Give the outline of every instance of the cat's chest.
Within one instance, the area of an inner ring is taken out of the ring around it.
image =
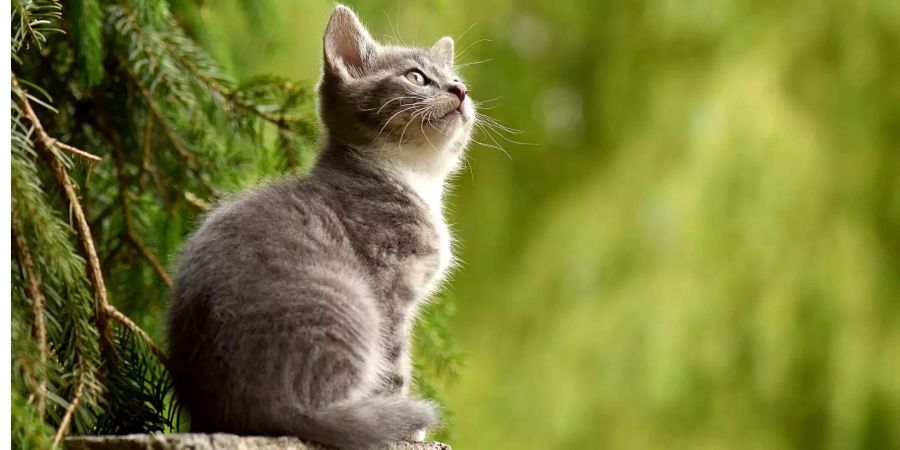
[[[451,267],[453,260],[451,231],[444,218],[442,201],[443,185],[443,180],[430,177],[417,175],[410,172],[406,172],[401,175],[404,181],[416,195],[419,208],[424,219],[424,224],[427,230],[429,245],[433,251],[426,258],[413,262],[408,279],[417,287],[418,295],[423,298],[431,295],[445,278]]]
[[[441,194],[442,182],[398,171],[391,177],[385,177],[383,184],[374,185],[371,189],[353,196],[353,201],[346,203],[345,222],[352,237],[351,242],[362,259],[372,281],[374,290],[379,297],[404,304],[414,303],[431,295],[445,278],[453,262],[451,233],[442,213]]]
[[[447,274],[453,258],[451,251],[451,236],[449,227],[439,214],[428,214],[416,223],[413,230],[396,230],[402,235],[401,240],[409,239],[416,242],[410,246],[420,249],[416,251],[399,253],[394,261],[395,266],[386,269],[393,281],[387,281],[393,286],[402,286],[398,293],[408,301],[417,301],[425,298],[434,293]]]
[[[434,256],[435,260],[435,271],[424,278],[423,282],[423,295],[430,295],[439,285],[445,278],[450,269],[453,260],[452,247],[452,238],[450,229],[440,212],[437,212],[429,217],[435,236],[436,255]]]
[[[352,208],[359,213],[346,216],[345,224],[350,238],[348,243],[359,257],[377,296],[387,299],[394,299],[403,305],[423,299],[433,293],[445,277],[452,263],[453,257],[451,250],[452,237],[448,226],[439,211],[433,211],[419,201],[399,202],[392,201],[363,208]]]

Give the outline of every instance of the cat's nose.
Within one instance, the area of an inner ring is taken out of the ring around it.
[[[453,83],[448,89],[449,92],[453,94],[459,98],[460,102],[464,101],[468,90],[464,84],[460,83]]]

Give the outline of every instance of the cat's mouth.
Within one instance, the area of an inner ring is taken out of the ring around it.
[[[460,118],[464,118],[464,107],[465,103],[461,101],[456,108],[451,110],[444,114],[441,118],[442,120]]]

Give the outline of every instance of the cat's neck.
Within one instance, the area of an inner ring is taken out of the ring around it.
[[[363,148],[334,143],[328,143],[319,157],[315,167],[320,170],[336,170],[354,176],[387,176],[413,191],[426,205],[432,214],[441,216],[444,190],[446,181],[456,168],[456,162],[449,160],[452,156],[439,155],[435,158],[433,149],[404,149],[402,156],[397,149],[383,149]]]

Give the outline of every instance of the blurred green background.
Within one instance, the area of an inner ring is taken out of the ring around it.
[[[476,100],[489,100],[482,111],[525,133],[516,138],[535,145],[503,144],[508,154],[475,144],[449,198],[449,219],[458,234],[461,265],[446,290],[457,306],[449,325],[467,359],[459,378],[443,393],[455,417],[452,442],[456,449],[800,449],[900,448],[900,1],[877,1],[645,1],[429,0],[350,2],[378,39],[428,45],[443,35],[457,36],[458,62],[480,62],[461,69]],[[214,53],[240,78],[267,72],[314,83],[318,75],[321,36],[332,2],[271,1],[278,14],[250,21],[234,2],[208,2],[201,12]]]

